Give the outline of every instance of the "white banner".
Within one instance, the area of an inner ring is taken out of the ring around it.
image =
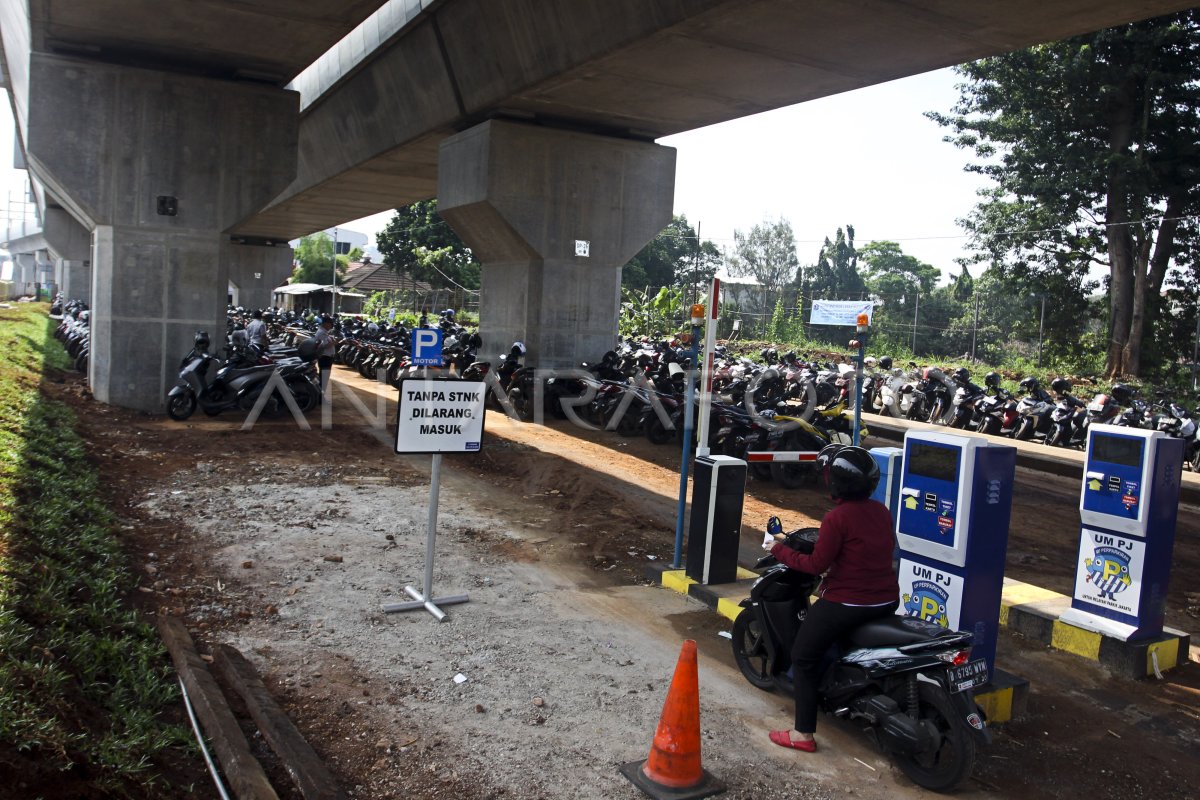
[[[867,313],[869,322],[873,314],[874,301],[844,301],[814,300],[811,309],[810,324],[846,326],[856,326],[858,314]]]

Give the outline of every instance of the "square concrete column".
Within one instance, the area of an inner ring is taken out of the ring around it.
[[[91,260],[75,260],[59,259],[59,264],[61,276],[61,291],[66,300],[80,300],[91,305],[92,288],[91,283]]]
[[[222,247],[222,261],[228,266],[228,283],[237,288],[237,298],[235,304],[250,309],[271,307],[273,290],[286,282],[293,268],[293,250],[285,243],[269,245],[227,242]]]
[[[229,268],[224,258],[230,230],[241,219],[266,205],[295,177],[299,95],[271,87],[195,77],[35,53],[30,61],[30,88],[41,100],[30,109],[27,157],[31,168],[74,219],[92,230],[90,383],[95,397],[103,402],[159,412],[197,329],[207,330],[218,347],[223,339]]]
[[[181,358],[191,349],[195,332],[205,329],[219,345],[225,333],[225,297],[220,255],[222,234],[166,231],[134,227],[98,226],[94,234],[93,279],[89,378],[94,395],[103,402],[151,411],[161,410],[166,392],[176,379]]]
[[[594,361],[617,343],[621,267],[671,222],[676,150],[651,143],[597,136],[493,119],[443,141],[439,154],[438,202],[439,212],[470,247],[483,266],[480,313],[483,352],[491,357],[507,351],[514,341],[523,341],[528,349],[526,363],[543,368],[577,367],[581,361]]]

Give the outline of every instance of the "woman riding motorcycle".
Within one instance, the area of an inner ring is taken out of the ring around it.
[[[819,599],[812,605],[792,647],[795,718],[795,729],[770,732],[770,740],[778,745],[807,752],[816,752],[815,732],[817,709],[817,693],[821,664],[829,648],[851,630],[871,620],[893,614],[898,606],[899,588],[893,565],[894,540],[892,515],[884,505],[869,498],[880,478],[879,466],[864,448],[833,444],[820,451],[815,466],[822,475],[837,506],[824,516],[813,553],[805,555],[781,543],[784,538],[779,520],[773,517],[768,527],[771,555],[792,569],[824,577],[818,592]]]

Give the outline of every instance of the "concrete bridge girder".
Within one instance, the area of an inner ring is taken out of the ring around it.
[[[523,341],[528,349],[527,362],[542,368],[571,368],[586,360],[594,361],[616,344],[621,267],[671,221],[676,150],[663,146],[492,120],[445,140],[439,154],[438,211],[466,242],[483,265],[480,327],[484,339],[483,354],[493,357],[507,351],[514,341]]]

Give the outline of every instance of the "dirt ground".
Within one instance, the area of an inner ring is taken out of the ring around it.
[[[354,798],[635,798],[642,795],[617,772],[618,764],[646,758],[683,638],[699,642],[704,766],[729,786],[728,798],[912,797],[922,794],[851,724],[822,720],[816,757],[783,750],[767,742],[766,731],[790,726],[791,700],[754,689],[740,677],[724,637],[728,623],[696,602],[647,582],[646,564],[671,560],[679,451],[561,424],[523,425],[491,414],[482,453],[444,459],[434,596],[469,593],[469,603],[447,606],[448,620],[440,625],[424,610],[384,614],[382,604],[406,599],[404,585],[420,588],[424,565],[430,458],[394,455],[388,431],[366,425],[361,414],[339,394],[330,429],[300,430],[292,419],[261,421],[248,431],[232,415],[177,422],[96,404],[75,380],[60,389],[79,411],[142,584],[136,598],[148,612],[182,616],[202,648],[219,642],[236,646],[259,668],[265,683]],[[995,744],[982,752],[966,796],[1039,798],[1200,796],[1200,667],[1191,663],[1160,681],[1117,680],[1096,666],[1006,633],[999,646],[998,665],[1033,682],[1028,716],[996,729]],[[1009,576],[1069,594],[1077,541],[1076,483],[1020,470],[1007,565]],[[1200,578],[1200,510],[1182,508],[1167,624],[1187,630],[1198,626],[1187,596]],[[814,524],[831,504],[818,493],[752,481],[746,503],[747,533],[775,512],[790,525]],[[297,796],[253,729],[247,727],[284,798]],[[361,389],[371,388],[343,369],[334,375]],[[199,782],[189,797],[216,797],[209,786]]]

